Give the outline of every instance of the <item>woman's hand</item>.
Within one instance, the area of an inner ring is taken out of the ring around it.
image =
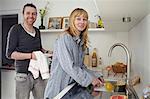
[[[103,86],[105,82],[103,78],[103,77],[99,77],[98,79],[102,82]]]
[[[99,78],[95,78],[92,82],[92,85],[95,87],[99,87],[104,85],[104,81],[103,83]]]

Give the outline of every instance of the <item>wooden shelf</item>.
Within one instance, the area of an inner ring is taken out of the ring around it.
[[[65,30],[63,29],[44,29],[39,31],[42,33],[51,33],[54,32],[52,33],[59,32],[63,32]],[[106,30],[103,28],[89,28],[89,32],[98,32]]]
[[[89,28],[89,32],[98,32],[106,30],[103,28]]]
[[[46,33],[57,32],[61,32],[65,30],[63,29],[44,29],[39,31],[42,33]]]

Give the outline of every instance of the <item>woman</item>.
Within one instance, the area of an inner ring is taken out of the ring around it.
[[[48,82],[46,87],[44,99],[51,99],[57,95],[59,93],[66,87],[70,84],[74,82],[76,82],[81,85],[81,86],[86,87],[91,84],[94,86],[99,86],[104,83],[102,82],[97,78],[101,76],[91,71],[86,69],[85,65],[83,64],[84,50],[86,49],[88,41],[88,34],[87,36],[88,28],[88,14],[84,9],[80,8],[75,8],[77,9],[73,10],[69,18],[69,27],[56,41],[54,48],[53,58],[51,66],[51,76]]]

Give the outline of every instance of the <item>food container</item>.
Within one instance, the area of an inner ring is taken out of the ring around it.
[[[127,99],[127,96],[123,95],[114,95],[109,98],[111,99]]]
[[[126,85],[125,81],[121,80],[119,80],[118,82],[117,80],[116,86],[117,92],[126,92]]]

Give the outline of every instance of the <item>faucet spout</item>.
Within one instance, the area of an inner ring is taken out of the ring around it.
[[[130,54],[128,49],[124,44],[120,43],[117,43],[112,46],[111,47],[109,50],[108,55],[110,57],[114,48],[118,46],[122,47],[126,53],[126,57],[127,67],[127,80],[126,78],[127,82],[127,85],[129,85],[130,74],[130,70],[131,66],[130,68],[131,64],[131,59]]]

